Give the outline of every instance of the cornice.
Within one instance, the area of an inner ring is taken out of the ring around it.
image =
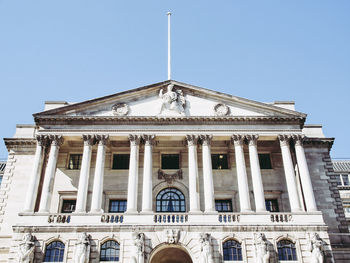
[[[329,151],[332,148],[335,138],[317,138],[305,137],[304,142],[303,140],[303,144],[306,148],[309,145],[314,146],[327,147]]]
[[[119,125],[140,124],[145,125],[156,124],[165,125],[163,124],[172,125],[195,124],[225,124],[229,123],[242,124],[274,124],[278,123],[283,124],[298,124],[302,129],[305,121],[305,117],[285,116],[227,116],[223,117],[213,116],[197,116],[165,117],[143,116],[83,116],[49,115],[44,116],[35,116],[34,120],[37,125],[71,125],[75,124],[84,125],[117,124]]]
[[[36,145],[37,142],[36,139],[32,138],[4,138],[4,141],[6,146],[8,150],[16,148],[17,146],[21,146],[21,148],[26,147],[31,148]]]

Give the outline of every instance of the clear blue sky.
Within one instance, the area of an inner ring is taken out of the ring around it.
[[[14,135],[16,124],[33,124],[32,113],[41,111],[46,100],[82,101],[165,80],[167,76],[167,11],[172,10],[172,31],[173,79],[203,87],[263,102],[279,100],[295,100],[297,110],[308,114],[307,124],[323,124],[326,136],[336,138],[331,157],[350,157],[350,113],[350,0],[335,0],[245,1],[224,0],[218,1],[177,1],[162,0],[158,1],[76,0],[52,0],[32,1],[0,0],[0,74],[1,100],[0,104],[1,120],[0,138]],[[0,158],[6,158],[7,152],[2,140],[0,147]]]

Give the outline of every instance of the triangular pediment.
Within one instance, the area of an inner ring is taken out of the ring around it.
[[[305,114],[291,110],[222,93],[179,82],[171,80],[154,84],[100,98],[73,104],[34,114],[34,117],[49,116],[65,116],[70,117],[74,116],[89,117],[93,116],[98,117],[112,116],[119,117],[180,117],[247,117],[289,117],[306,118]]]

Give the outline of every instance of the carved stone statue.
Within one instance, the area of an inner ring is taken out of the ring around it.
[[[318,235],[317,233],[314,233],[311,235],[309,247],[311,254],[311,263],[324,263],[324,252],[325,246],[324,248],[324,243]]]
[[[214,263],[213,258],[213,253],[211,243],[211,238],[210,234],[206,233],[202,233],[200,236],[201,251],[200,254],[199,262],[202,263]]]
[[[144,263],[144,235],[143,233],[133,232],[132,236],[133,240],[133,245],[134,245],[132,253],[131,263]]]
[[[89,262],[90,252],[90,240],[88,235],[85,232],[78,235],[78,237],[77,244],[76,242],[74,253],[74,263],[87,263]]]
[[[20,263],[32,263],[34,258],[34,251],[35,247],[34,236],[30,233],[26,233],[23,237],[23,239],[21,243],[19,244],[19,248],[18,252],[19,260]]]
[[[179,230],[177,229],[166,229],[165,231],[164,229],[165,238],[165,242],[169,244],[176,244],[178,241],[179,234]]]
[[[256,263],[269,263],[270,257],[269,244],[264,234],[263,233],[259,233],[255,239],[255,245],[254,243],[255,249],[255,253]]]
[[[170,115],[174,112],[183,116],[185,115],[185,109],[184,111],[185,102],[185,98],[182,91],[180,90],[173,90],[174,84],[169,84],[167,87],[167,92],[163,94],[163,89],[160,90],[159,95],[159,96],[163,101],[159,111],[159,115]]]

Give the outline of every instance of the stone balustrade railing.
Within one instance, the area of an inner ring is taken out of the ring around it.
[[[271,213],[270,217],[271,221],[271,222],[276,223],[288,223],[292,221],[292,213]]]
[[[50,214],[48,217],[48,223],[70,223],[71,219],[71,215],[69,214]]]
[[[123,223],[124,219],[124,216],[120,214],[105,214],[101,215],[101,222],[104,223]]]
[[[184,223],[188,221],[188,215],[186,214],[177,214],[173,213],[175,214],[155,214],[154,217],[154,222],[157,223]]]
[[[219,213],[218,216],[218,221],[221,223],[237,223],[239,222],[240,216],[238,213]]]

